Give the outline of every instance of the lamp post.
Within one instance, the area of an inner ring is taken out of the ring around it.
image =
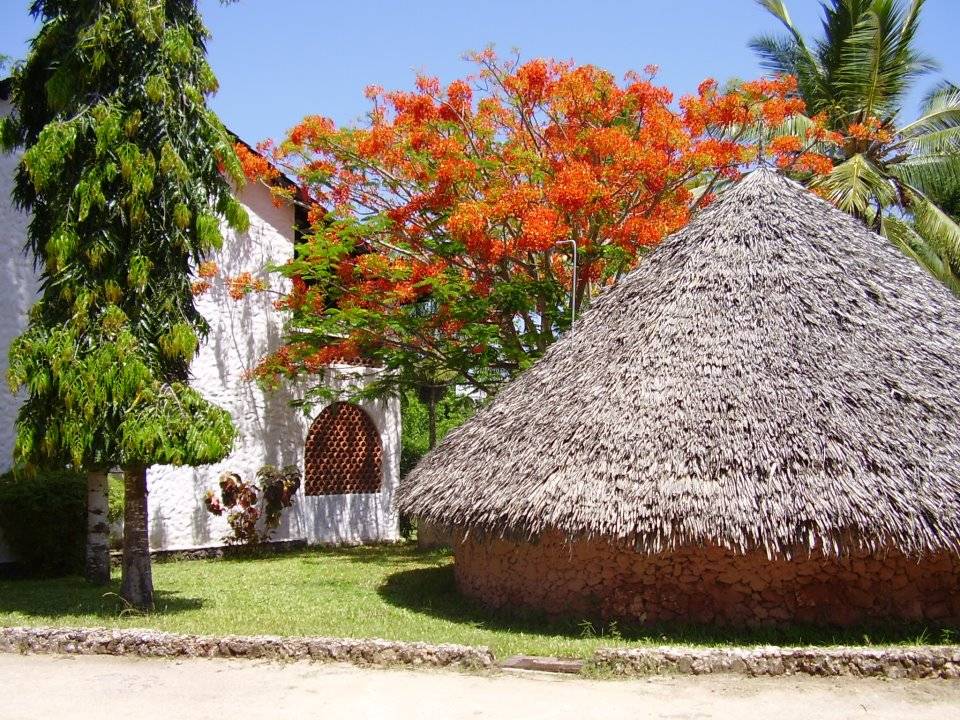
[[[573,328],[576,312],[577,271],[578,265],[578,250],[576,241],[572,239],[558,241],[557,244],[571,244],[573,249],[573,266],[572,277],[571,300],[571,325],[570,332],[573,333]]]

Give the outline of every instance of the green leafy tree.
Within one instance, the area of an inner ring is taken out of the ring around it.
[[[939,189],[960,182],[960,93],[955,86],[943,85],[929,96],[919,117],[906,123],[901,117],[904,99],[917,80],[938,66],[917,48],[916,39],[924,0],[832,0],[824,3],[823,36],[808,42],[793,23],[784,0],[757,0],[788,30],[785,36],[757,36],[750,44],[766,68],[795,76],[810,117],[792,117],[783,132],[808,136],[819,126],[833,133],[833,141],[816,149],[832,158],[836,167],[813,183],[838,206],[872,226],[952,289],[960,294],[960,226],[938,205]]]
[[[409,390],[401,395],[401,411],[402,415],[400,473],[404,477],[429,450],[451,430],[459,426],[473,415],[480,401],[469,396],[456,394],[452,387],[437,387],[429,394],[422,390]]]
[[[147,532],[146,468],[153,464],[204,464],[222,459],[230,450],[235,432],[229,415],[187,386],[189,364],[208,328],[193,303],[192,272],[204,255],[221,246],[221,220],[242,231],[249,223],[222,172],[241,183],[243,175],[226,130],[205,103],[218,84],[205,58],[206,33],[194,0],[36,0],[30,10],[42,23],[25,63],[15,71],[12,96],[14,111],[1,128],[4,147],[24,149],[13,191],[16,203],[32,213],[27,243],[41,274],[41,297],[31,311],[27,330],[10,346],[10,384],[27,392],[16,425],[15,459],[21,471],[68,465],[88,472],[101,508],[105,548],[105,470],[119,464],[125,471],[122,595],[136,607],[151,608],[153,595]],[[109,569],[96,567],[100,580]]]
[[[432,382],[426,378],[412,390],[408,390],[400,395],[402,420],[401,435],[400,474],[401,478],[411,471],[425,454],[437,444],[447,433],[460,425],[472,416],[479,404],[479,400],[468,395],[458,395],[451,383],[444,383],[436,376]],[[410,537],[414,527],[411,517],[400,515],[400,534],[406,538]]]

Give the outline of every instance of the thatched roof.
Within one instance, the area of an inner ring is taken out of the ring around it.
[[[960,301],[884,239],[798,185],[768,170],[757,170],[737,184],[594,303],[569,333],[471,420],[445,438],[400,485],[399,507],[412,515],[489,532],[533,536],[552,527],[571,537],[598,536],[633,542],[646,551],[703,541],[788,555],[801,545],[837,552],[851,546],[893,546],[910,553],[960,546]]]

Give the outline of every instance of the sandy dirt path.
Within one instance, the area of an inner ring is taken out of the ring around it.
[[[510,718],[528,720],[568,718],[583,720],[619,718],[687,720],[771,718],[775,720],[854,718],[943,719],[960,717],[960,681],[889,681],[878,679],[771,678],[670,676],[626,681],[591,680],[535,674],[472,675],[447,672],[365,669],[344,665],[298,663],[282,664],[243,660],[160,660],[91,656],[34,656],[0,655],[0,717],[6,720],[135,718],[139,720],[194,720],[224,717],[374,720]]]

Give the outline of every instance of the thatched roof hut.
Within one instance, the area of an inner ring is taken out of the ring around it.
[[[425,519],[516,539],[551,531],[567,538],[603,538],[651,552],[703,543],[783,557],[801,547],[834,554],[890,548],[910,554],[960,550],[960,301],[881,237],[795,183],[769,170],[755,170],[684,228],[666,240],[635,270],[595,301],[569,334],[466,424],[448,435],[400,485],[400,509]]]

